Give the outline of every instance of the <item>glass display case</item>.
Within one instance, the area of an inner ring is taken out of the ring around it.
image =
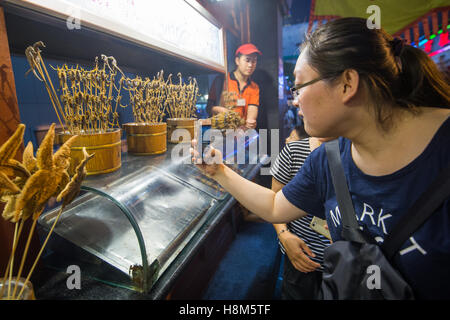
[[[228,194],[213,180],[206,176],[194,165],[189,163],[190,156],[181,159],[174,149],[178,146],[171,145],[166,153],[162,155],[146,157],[123,154],[122,167],[119,171],[105,175],[87,177],[81,188],[84,192],[65,210],[55,228],[56,235],[85,252],[96,257],[122,273],[123,277],[108,279],[110,284],[126,287],[140,292],[148,292],[159,278],[206,221],[215,215]],[[248,163],[261,163],[260,159],[250,159],[247,152],[246,164],[228,164],[233,170],[246,177],[257,165]],[[44,230],[48,230],[53,223],[59,207],[40,215],[39,224]],[[64,246],[59,248],[67,253],[67,248]],[[52,250],[58,251],[58,246],[53,246]],[[128,279],[128,285],[122,279]]]

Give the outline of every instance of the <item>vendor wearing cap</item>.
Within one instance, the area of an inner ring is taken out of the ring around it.
[[[259,88],[257,84],[249,79],[255,70],[257,63],[258,55],[262,54],[255,45],[248,43],[240,46],[235,53],[235,59],[236,69],[228,75],[228,92],[235,92],[237,96],[235,108],[232,109],[241,114],[242,118],[246,120],[245,127],[248,129],[255,129],[258,112],[259,102]],[[219,113],[228,111],[228,109],[220,105],[220,100],[223,87],[223,77],[217,77],[214,81],[210,90],[206,110],[211,115],[215,115]]]

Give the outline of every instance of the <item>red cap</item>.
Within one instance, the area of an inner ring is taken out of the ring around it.
[[[236,57],[239,53],[246,55],[249,55],[253,53],[258,53],[259,55],[263,55],[262,54],[255,45],[251,44],[251,43],[241,45],[236,51],[235,54]]]

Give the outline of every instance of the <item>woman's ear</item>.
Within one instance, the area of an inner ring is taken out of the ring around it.
[[[341,79],[342,82],[339,90],[342,98],[342,103],[346,103],[353,98],[356,94],[358,90],[359,84],[359,75],[357,71],[353,69],[348,69],[343,72]]]

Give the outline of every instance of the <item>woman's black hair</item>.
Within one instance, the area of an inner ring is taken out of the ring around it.
[[[353,69],[357,71],[360,77],[360,84],[366,90],[374,104],[378,122],[386,131],[390,126],[394,111],[391,106],[395,106],[417,112],[417,107],[427,107],[450,108],[450,87],[434,62],[426,53],[421,50],[405,44],[391,36],[382,29],[368,29],[366,20],[362,18],[342,18],[327,23],[317,28],[315,32],[307,36],[302,48],[306,49],[306,57],[310,66],[318,72],[320,76],[326,78],[331,82],[336,79],[347,69]]]
[[[309,136],[307,132],[306,132],[303,124],[302,124],[294,127],[295,132],[296,130],[297,136],[301,139],[308,138]]]

